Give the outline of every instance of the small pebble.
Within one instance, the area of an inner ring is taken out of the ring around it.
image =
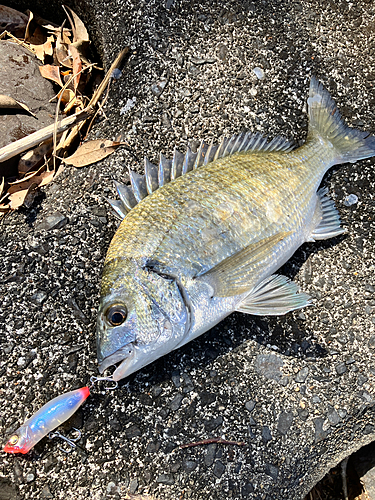
[[[136,102],[136,97],[131,98],[133,99],[128,99],[125,105],[120,110],[120,115],[124,115],[126,113],[135,106]]]
[[[167,84],[167,80],[161,80],[157,82],[156,82],[151,85],[151,91],[155,96],[159,97],[165,88]]]
[[[253,72],[259,80],[263,80],[265,78],[265,74],[263,70],[259,67],[255,67],[254,69],[253,67]]]
[[[351,206],[357,203],[358,201],[358,197],[354,194],[350,194],[345,198],[344,203],[345,206]]]
[[[117,79],[121,78],[122,74],[121,70],[117,68],[116,68],[112,71],[111,76],[112,78]]]

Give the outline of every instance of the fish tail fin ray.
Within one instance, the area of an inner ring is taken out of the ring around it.
[[[286,277],[281,275],[271,275],[258,284],[238,306],[236,310],[240,312],[255,315],[283,315],[290,311],[302,308],[311,304],[311,297],[303,292],[299,292],[299,288],[297,284]]]
[[[312,229],[311,237],[313,241],[321,240],[336,237],[346,232],[346,230],[340,226],[341,223],[338,211],[332,199],[328,195],[327,197],[328,189],[326,188],[322,188],[317,193],[318,198],[316,210],[317,214],[315,220],[318,219],[319,223]]]
[[[353,163],[361,159],[371,157],[375,155],[375,137],[364,131],[357,130],[346,125],[337,109],[337,105],[328,92],[316,77],[312,77],[310,86],[308,102],[309,122],[309,135],[313,135],[317,134],[326,142],[330,143],[336,152],[335,164],[350,162]]]

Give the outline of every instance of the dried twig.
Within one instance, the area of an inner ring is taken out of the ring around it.
[[[37,131],[23,138],[13,142],[2,148],[0,148],[0,162],[7,160],[37,145],[47,139],[52,137],[55,129],[55,125],[54,123]],[[92,115],[93,111],[90,107],[85,109],[75,114],[60,121],[57,130],[58,133],[60,133]]]
[[[202,445],[206,445],[214,443],[220,444],[231,445],[242,446],[246,446],[246,443],[241,441],[231,441],[223,439],[223,438],[218,437],[216,438],[211,438],[195,442],[179,445],[178,449],[181,449],[193,447]]]

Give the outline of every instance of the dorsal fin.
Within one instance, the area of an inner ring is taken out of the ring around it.
[[[243,132],[237,135],[233,135],[230,139],[224,137],[220,144],[208,144],[202,141],[196,154],[188,147],[185,156],[175,148],[172,160],[168,160],[161,153],[158,167],[145,158],[145,175],[141,176],[133,171],[129,171],[131,186],[122,185],[116,182],[116,188],[120,197],[118,201],[108,199],[117,216],[122,219],[137,203],[160,187],[192,170],[208,164],[216,160],[241,152],[272,152],[281,151],[286,152],[291,151],[294,147],[293,143],[279,136],[268,142],[266,137],[259,133]]]

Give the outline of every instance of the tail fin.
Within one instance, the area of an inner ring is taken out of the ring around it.
[[[309,96],[307,101],[309,114],[309,134],[318,134],[322,139],[331,143],[337,154],[335,164],[350,162],[353,163],[361,159],[371,157],[375,155],[375,137],[366,132],[357,130],[346,125],[337,109],[336,104],[329,93],[315,77],[312,77],[310,85]]]

